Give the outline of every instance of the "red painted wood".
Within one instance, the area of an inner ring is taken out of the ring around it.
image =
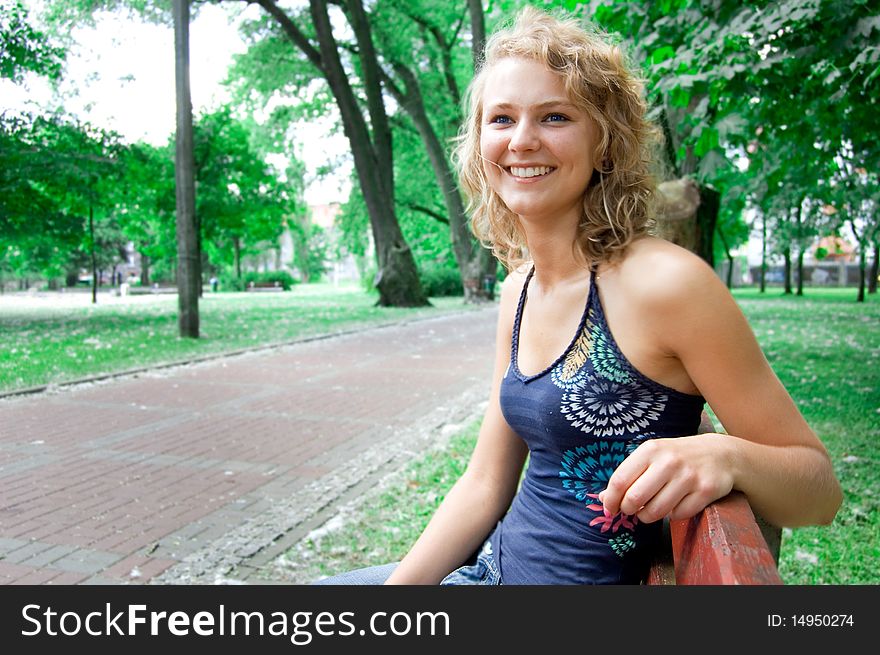
[[[745,496],[739,492],[733,492],[728,496],[711,504],[695,517],[681,521],[671,521],[670,526],[676,585],[774,585],[783,584],[776,568],[775,562]]]
[[[690,520],[666,522],[664,527],[663,548],[656,554],[645,583],[649,585],[726,585],[730,584],[771,585],[783,584],[776,567],[776,559],[770,550],[746,498],[741,492],[734,492],[710,505]],[[708,414],[704,412],[698,433],[714,432],[715,428]]]

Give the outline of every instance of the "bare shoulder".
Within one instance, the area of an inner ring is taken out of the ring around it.
[[[615,273],[622,291],[630,298],[647,307],[668,310],[681,310],[683,306],[692,306],[696,304],[725,302],[731,299],[728,290],[708,264],[698,256],[679,246],[655,237],[645,237],[635,242],[628,248],[623,260],[615,266]]]

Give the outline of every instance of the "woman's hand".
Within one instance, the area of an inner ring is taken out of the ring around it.
[[[652,439],[643,443],[620,464],[609,480],[607,488],[598,495],[606,511],[613,515],[619,512],[637,516],[642,522],[654,522],[668,515],[671,520],[687,519],[695,515],[713,501],[727,495],[732,490],[734,479],[731,469],[730,452],[726,435],[708,433],[699,435],[675,438]]]

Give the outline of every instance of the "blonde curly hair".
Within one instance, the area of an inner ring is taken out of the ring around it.
[[[539,62],[562,76],[569,98],[595,122],[599,136],[593,161],[601,162],[601,170],[595,171],[583,197],[583,211],[575,244],[590,264],[615,261],[635,238],[648,232],[651,225],[651,205],[655,183],[650,171],[658,130],[647,120],[642,81],[631,72],[620,49],[601,36],[587,31],[573,18],[559,18],[527,6],[517,16],[512,25],[493,34],[486,44],[483,63],[467,90],[468,117],[462,127],[454,154],[461,184],[467,198],[473,233],[510,271],[527,260],[525,237],[517,217],[490,186],[483,168],[480,146],[483,107],[482,98],[487,77],[494,63],[513,56]]]

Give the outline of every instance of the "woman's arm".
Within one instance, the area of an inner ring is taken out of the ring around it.
[[[843,497],[826,449],[806,422],[769,365],[743,315],[726,288],[703,261],[683,252],[665,251],[651,259],[651,276],[645,276],[634,294],[652,325],[651,333],[661,350],[682,363],[687,375],[717,415],[728,434],[699,435],[675,439],[660,439],[646,442],[621,464],[601,496],[608,512],[637,513],[641,520],[652,521],[668,515],[673,519],[688,518],[735,488],[745,493],[756,512],[773,524],[790,526],[831,523]]]
[[[510,428],[501,413],[499,399],[500,384],[509,364],[512,325],[518,296],[524,279],[520,274],[511,274],[505,281],[502,289],[496,340],[496,360],[489,403],[483,419],[476,446],[465,472],[452,488],[419,538],[385,584],[437,584],[476,550],[508,508],[515,493],[527,452],[525,444]]]

